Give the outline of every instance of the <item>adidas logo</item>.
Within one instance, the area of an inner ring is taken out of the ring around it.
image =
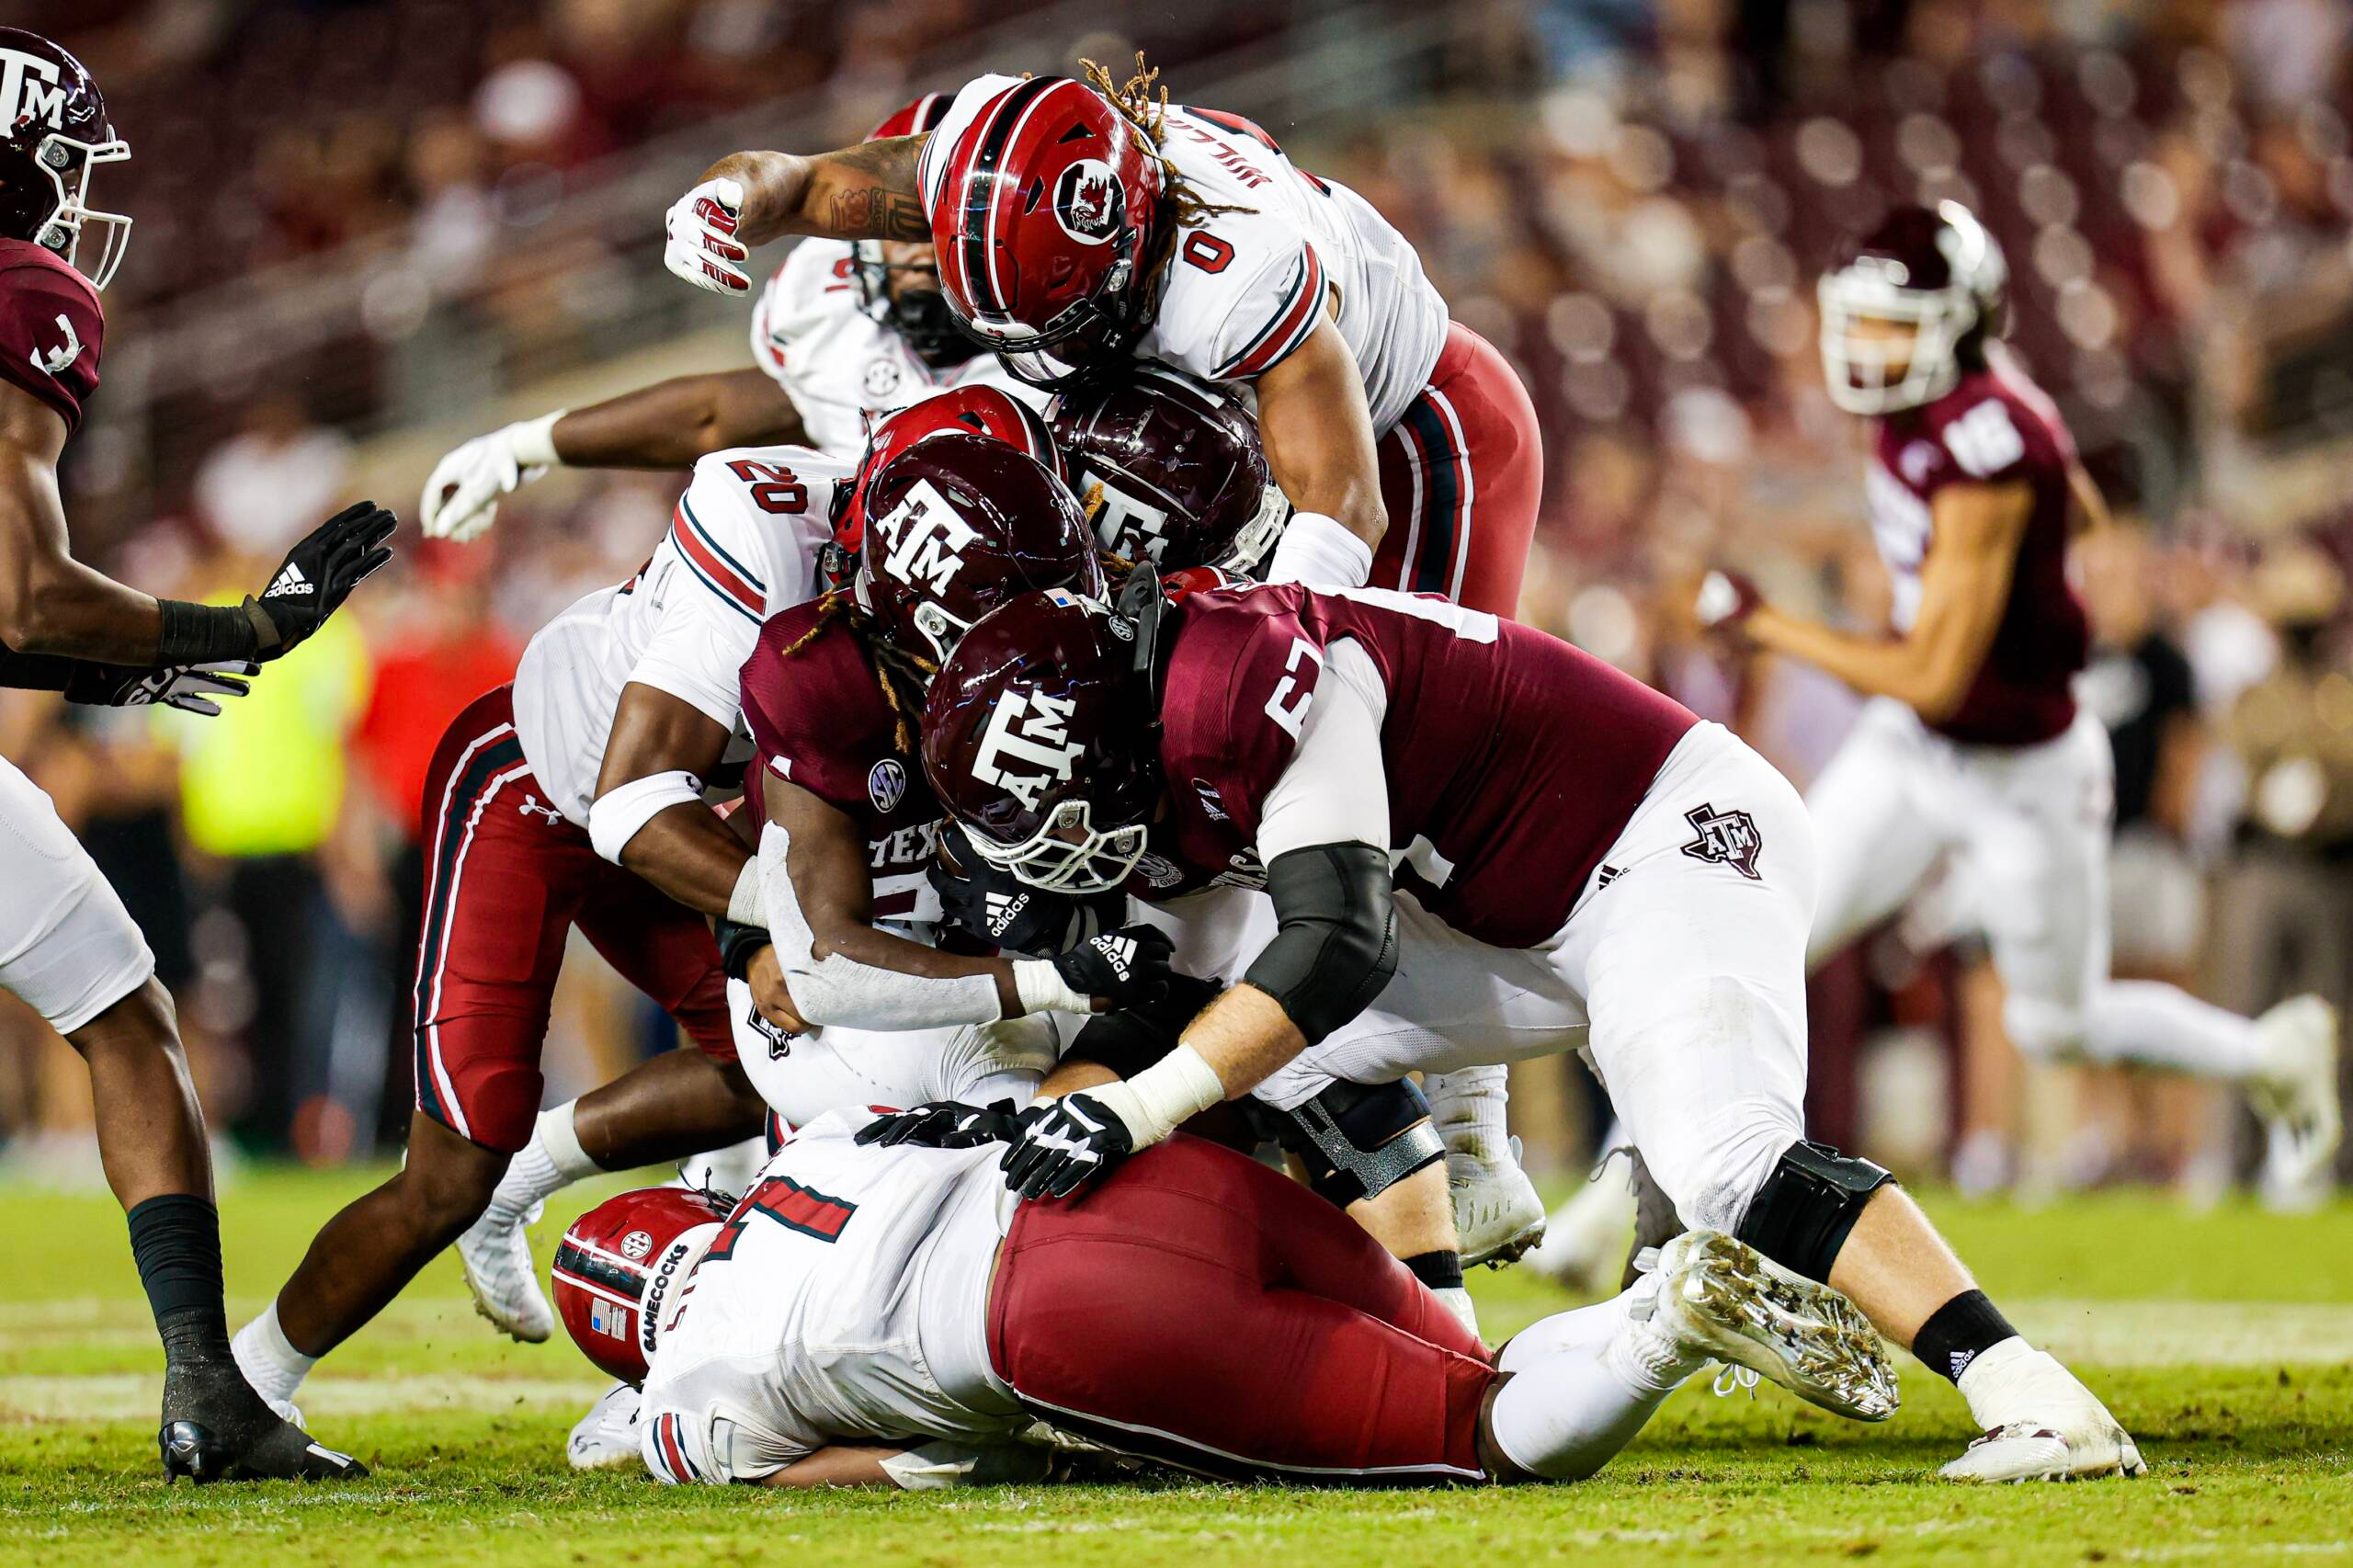
[[[295,562],[288,562],[262,596],[263,598],[308,594],[312,591],[312,584]]]
[[[1973,1351],[1954,1351],[1949,1353],[1950,1369],[1949,1376],[1955,1382],[1973,1361],[1979,1352]]]
[[[1136,943],[1131,938],[1114,936],[1105,936],[1095,938],[1093,944],[1110,967],[1117,978],[1123,983],[1129,979],[1131,966],[1137,951]]]
[[[985,894],[988,930],[992,937],[1002,937],[1029,902],[1029,894],[1025,892],[1017,895],[1009,895],[996,891]]]

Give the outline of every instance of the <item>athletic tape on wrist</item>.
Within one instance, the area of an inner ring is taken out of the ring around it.
[[[593,848],[599,857],[618,866],[626,845],[654,815],[681,803],[701,804],[701,783],[693,774],[680,768],[625,782],[597,799],[589,809],[589,831]]]
[[[169,598],[157,599],[162,623],[155,665],[162,666],[250,659],[260,650],[261,640],[254,617],[242,606],[212,606]]]
[[[1328,515],[1303,511],[1294,513],[1279,540],[1267,568],[1267,581],[1273,584],[1297,583],[1311,588],[1330,589],[1361,587],[1368,580],[1374,555],[1371,547]]]
[[[1225,1096],[1224,1085],[1213,1067],[1191,1046],[1180,1043],[1163,1060],[1132,1079],[1086,1091],[1119,1117],[1129,1130],[1133,1146],[1140,1149],[1164,1140],[1187,1119],[1222,1102]]]
[[[509,427],[508,449],[521,469],[562,466],[563,461],[554,447],[552,434],[553,426],[567,415],[568,410],[558,410],[535,419],[518,423]]]
[[[728,919],[743,926],[765,927],[767,924],[759,857],[756,854],[748,857],[731,894],[727,914]]]
[[[1092,998],[1071,988],[1050,960],[1016,960],[1012,964],[1017,994],[1024,1014],[1055,1011],[1086,1014],[1093,1012]]]

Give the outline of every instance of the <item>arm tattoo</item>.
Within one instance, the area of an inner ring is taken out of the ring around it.
[[[918,199],[879,187],[837,191],[833,197],[826,229],[835,236],[925,243],[931,239],[931,231]]]

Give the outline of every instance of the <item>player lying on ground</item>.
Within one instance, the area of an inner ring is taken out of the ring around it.
[[[258,668],[303,642],[389,554],[392,517],[366,502],[339,515],[297,545],[259,595],[230,608],[154,599],[74,560],[56,477],[57,461],[98,381],[104,322],[98,292],[119,263],[131,219],[87,206],[93,167],[130,158],[91,77],[74,57],[39,34],[0,28],[0,686],[61,691],[68,701],[121,706],[158,702],[210,715]],[[166,1353],[160,1440],[165,1474],[199,1480],[364,1475],[363,1466],[315,1444],[267,1409],[238,1374],[225,1330],[220,1234],[205,1128],[185,1061],[171,998],[153,977],[154,959],[125,907],[41,790],[10,762],[0,761],[0,983],[45,1017],[89,1065],[101,1159],[110,1188],[128,1211],[131,1244]],[[105,228],[109,240],[89,279],[74,267],[86,227]]]
[[[1105,605],[1063,592],[1016,599],[971,631],[934,683],[923,722],[926,776],[981,855],[1032,885],[1075,891],[1126,884],[1151,856],[1190,870],[1262,864],[1276,928],[1233,985],[1186,1029],[1168,1057],[1131,1077],[1025,1113],[1010,1176],[1027,1196],[1066,1193],[1204,1108],[1249,1092],[1289,1108],[1342,1081],[1381,1085],[1418,1070],[1583,1048],[1686,1228],[1733,1233],[1794,1272],[1838,1288],[1887,1335],[1957,1381],[1986,1435],[1945,1472],[1964,1479],[2139,1471],[2138,1453],[2099,1402],[2054,1360],[2018,1336],[1885,1170],[1804,1140],[1804,946],[1813,883],[1812,830],[1794,790],[1737,738],[1565,642],[1492,617],[1407,595],[1265,587]],[[1396,1024],[1341,1031],[1376,1003]]]
[[[866,1114],[837,1111],[795,1134],[729,1214],[668,1188],[625,1195],[590,1211],[566,1233],[554,1275],[567,1325],[591,1360],[644,1389],[635,1425],[643,1462],[665,1483],[907,1486],[1043,1480],[1051,1456],[1023,1438],[1089,1445],[1223,1479],[1324,1485],[1420,1485],[1582,1479],[1624,1447],[1675,1388],[1711,1359],[1755,1369],[1839,1415],[1881,1420],[1895,1408],[1895,1378],[1876,1336],[1837,1293],[1778,1270],[1732,1238],[1699,1232],[1671,1244],[1642,1282],[1617,1299],[1540,1321],[1494,1357],[1365,1233],[1300,1186],[1241,1154],[1182,1135],[1123,1165],[1079,1199],[1006,1207],[989,1114],[953,1148],[858,1146]]]
[[[983,75],[964,85],[932,130],[813,156],[745,152],[722,160],[670,210],[665,263],[679,278],[722,295],[747,292],[746,247],[790,234],[931,244],[949,311],[1017,375],[1050,387],[1155,359],[1201,379],[1251,389],[1274,477],[1294,508],[1265,571],[1269,581],[1431,592],[1506,617],[1515,614],[1541,490],[1542,451],[1532,403],[1504,357],[1449,314],[1410,244],[1355,191],[1296,167],[1264,130],[1239,115],[1154,100],[1140,58],[1138,75],[1122,86],[1091,64],[1086,80]],[[1480,1067],[1429,1082],[1434,1113],[1448,1140],[1455,1202],[1478,1249],[1514,1256],[1540,1233],[1543,1211],[1507,1149],[1503,1074]]]
[[[2022,1051],[2038,1058],[2132,1063],[2244,1084],[2268,1129],[2270,1190],[2294,1196],[2325,1188],[2340,1136],[2335,1011],[2315,995],[2293,998],[2250,1022],[2159,982],[2111,980],[2108,869],[2114,793],[2113,752],[2097,717],[2075,705],[2071,683],[2088,657],[2087,620],[2065,571],[2070,536],[2106,512],[2054,405],[1995,342],[2006,307],[2006,267],[1997,245],[1964,207],[1897,210],[1821,286],[1824,355],[1832,400],[1871,420],[1876,447],[1868,486],[1873,533],[1895,589],[1893,638],[1847,634],[1766,607],[1744,580],[1718,573],[1702,591],[1701,616],[1756,646],[1815,663],[1873,699],[1808,797],[1823,833],[1819,897],[1809,957],[1822,962],[1908,902],[1949,854],[1957,857],[2006,989],[2005,1030]]]
[[[554,467],[685,469],[718,450],[754,446],[806,445],[845,460],[860,455],[872,422],[942,390],[988,385],[1042,407],[1047,394],[1020,381],[957,326],[942,298],[931,245],[925,241],[816,239],[797,246],[767,282],[752,316],[749,369],[673,379],[577,410],[560,411],[514,424],[468,442],[443,458],[427,482],[420,513],[426,536],[469,541],[493,526],[499,499]],[[927,93],[878,125],[869,142],[918,134],[934,127],[949,107],[946,95]]]

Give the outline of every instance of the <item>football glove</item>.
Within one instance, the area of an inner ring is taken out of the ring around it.
[[[1761,596],[1753,582],[1742,574],[1719,569],[1707,572],[1696,595],[1694,611],[1700,627],[1710,630],[1736,631],[1762,604]]]
[[[707,291],[733,297],[748,293],[751,279],[740,265],[748,257],[747,249],[735,239],[745,199],[744,187],[737,180],[723,177],[705,181],[688,191],[665,214],[665,266],[676,276]]]
[[[892,1147],[907,1144],[940,1149],[968,1149],[994,1142],[1015,1143],[1020,1129],[1010,1099],[1002,1099],[984,1108],[949,1100],[932,1101],[883,1115],[855,1134],[857,1144]]]
[[[1082,899],[1029,886],[972,851],[961,826],[951,823],[942,830],[938,857],[927,875],[942,903],[944,922],[981,940],[1014,953],[1048,956],[1061,954],[1110,929],[1125,911],[1125,895],[1114,892]]]
[[[464,543],[487,531],[495,520],[498,499],[542,475],[561,461],[553,449],[551,430],[563,410],[533,420],[516,423],[468,441],[445,456],[431,472],[420,501],[419,517],[425,537]]]
[[[246,597],[243,607],[256,626],[258,646],[254,658],[264,663],[282,655],[317,631],[359,583],[391,560],[392,551],[384,544],[397,526],[394,515],[370,502],[360,502],[339,513],[293,546],[260,596]]]
[[[1093,937],[1049,960],[1063,983],[1079,995],[1102,999],[1116,1007],[1154,1004],[1166,997],[1173,971],[1173,940],[1164,929],[1138,923]]]
[[[244,697],[248,691],[248,678],[258,672],[258,665],[249,661],[224,661],[195,665],[182,665],[145,670],[85,662],[63,689],[66,700],[85,705],[132,707],[158,704],[209,717],[221,713],[219,699]]]
[[[1081,1092],[1028,1108],[1017,1119],[1017,1140],[999,1161],[1008,1188],[1027,1199],[1066,1197],[1102,1176],[1134,1151],[1133,1139],[1125,1122],[1089,1094]]]

